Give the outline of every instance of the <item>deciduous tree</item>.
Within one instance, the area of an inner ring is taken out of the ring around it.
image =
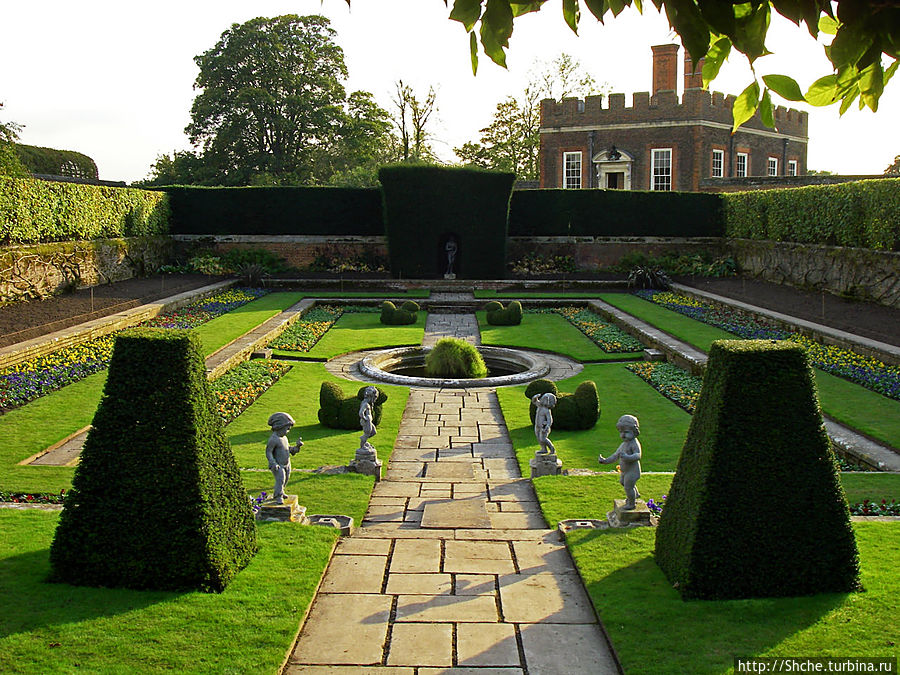
[[[21,127],[15,123],[9,122],[4,123],[0,121],[0,175],[4,175],[16,177],[26,177],[28,173],[18,157],[15,147],[15,143],[18,139],[18,133]],[[0,110],[2,110],[4,104],[0,102]]]
[[[433,133],[429,124],[437,110],[436,93],[433,87],[429,87],[428,91],[424,98],[420,99],[409,85],[405,84],[402,80],[398,80],[395,86],[395,93],[392,99],[393,107],[392,119],[399,137],[400,153],[398,159],[404,162],[415,161],[434,161],[436,157],[430,143],[433,138]]]
[[[900,155],[897,155],[894,159],[892,164],[887,167],[884,172],[884,176],[900,176]]]

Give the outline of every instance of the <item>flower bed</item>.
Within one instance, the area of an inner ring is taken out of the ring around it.
[[[117,332],[71,347],[67,347],[4,369],[0,370],[0,413],[19,406],[103,370],[108,366]],[[233,310],[266,294],[269,290],[240,288],[226,290],[141,324],[163,328],[192,328]]]
[[[725,330],[745,339],[790,339],[804,346],[814,367],[851,381],[890,398],[900,400],[900,366],[893,366],[876,359],[863,356],[844,348],[821,344],[803,335],[787,331],[770,324],[764,320],[741,310],[716,306],[679,293],[641,290],[636,295],[662,306],[705,323]]]
[[[625,353],[639,351],[644,348],[642,343],[613,324],[605,320],[601,316],[585,308],[571,306],[567,307],[548,309],[528,309],[529,313],[553,313],[560,314],[576,327],[603,350],[608,353]]]
[[[850,506],[850,511],[851,515],[862,516],[900,516],[900,503],[893,499],[889,503],[885,498],[878,502],[873,502],[866,499],[862,502],[856,503]]]
[[[318,341],[334,324],[344,312],[345,308],[327,305],[317,306],[310,310],[297,321],[286,329],[278,338],[269,344],[270,348],[292,351],[309,351]]]
[[[12,503],[35,504],[63,504],[66,490],[61,490],[59,494],[51,493],[32,493],[10,492],[0,491],[0,502]]]
[[[665,396],[693,415],[699,397],[702,381],[701,377],[691,375],[674,364],[662,362],[650,362],[642,361],[627,365],[626,368],[643,379]]]
[[[216,404],[217,411],[225,424],[229,424],[290,369],[288,365],[278,361],[268,360],[254,360],[241,363],[225,373],[210,384]]]

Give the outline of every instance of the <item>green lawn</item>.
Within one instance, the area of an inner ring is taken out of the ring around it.
[[[514,299],[547,299],[560,298],[573,299],[596,298],[602,297],[603,293],[587,291],[530,291],[526,292],[510,291],[500,291],[493,289],[474,289],[474,297],[477,299],[484,299],[488,300],[493,299],[507,298]]]
[[[488,324],[484,310],[476,312],[483,345],[530,348],[556,352],[583,362],[611,360],[616,361],[639,358],[639,352],[607,353],[562,316],[557,314],[523,314],[522,324],[510,326],[499,326]]]
[[[887,398],[863,387],[815,368],[816,378],[822,410],[836,420],[862,432],[895,448],[900,448],[900,401]],[[601,296],[604,301],[647,322],[679,339],[707,352],[713,340],[722,339],[736,339],[735,335],[680,314],[633,295],[608,293]]]
[[[74,469],[63,467],[35,466],[19,466],[17,463],[39,452],[91,423],[106,380],[106,370],[35,400],[0,417],[0,489],[12,491],[41,492],[56,492],[70,485]],[[206,323],[194,330],[200,334],[206,356],[274,315],[296,303],[302,295],[294,293],[272,293]]]
[[[337,539],[337,530],[284,523],[261,524],[258,533],[261,550],[222,594],[194,592],[184,593],[93,588],[45,583],[49,570],[49,549],[59,512],[2,510],[0,517],[0,673],[70,674],[74,672],[111,674],[154,673],[277,673],[291,645]]]
[[[423,298],[429,298],[431,293],[430,289],[409,289],[405,291],[376,292],[354,291],[307,291],[303,296],[313,298],[330,298],[353,299],[383,299],[404,301],[408,299]]]
[[[391,326],[380,323],[380,313],[370,312],[347,312],[341,315],[337,322],[309,351],[302,354],[310,358],[328,359],[346,353],[365,349],[420,345],[424,335],[424,329],[427,313],[421,310],[417,315],[417,323],[401,326]],[[295,356],[299,353],[275,349],[273,354]]]
[[[894,572],[900,555],[900,522],[853,523],[860,552],[864,593],[826,594],[811,597],[729,601],[683,601],[653,561],[654,528],[598,532],[583,530],[570,533],[566,539],[592,600],[627,673],[689,673],[717,675],[730,672],[734,656],[898,656],[895,620],[900,610],[900,577]],[[602,518],[623,491],[614,476],[591,477],[546,477],[535,480],[535,487],[549,523],[568,518]],[[638,484],[643,497],[656,497],[667,492],[671,476],[647,475]],[[861,477],[852,476],[850,483],[861,482]],[[851,475],[843,474],[845,486]]]
[[[565,469],[582,468],[601,470],[615,468],[598,464],[597,455],[613,453],[621,442],[614,424],[623,413],[636,414],[641,422],[642,466],[647,471],[673,471],[676,465],[690,421],[690,415],[660,394],[637,376],[626,370],[624,364],[597,364],[587,366],[578,376],[556,383],[562,392],[572,392],[581,381],[592,380],[597,384],[601,408],[600,418],[593,429],[582,431],[565,431],[554,428],[551,437]],[[524,395],[525,387],[498,388],[498,397],[523,475],[530,475],[529,462],[538,446],[529,414],[529,402]]]

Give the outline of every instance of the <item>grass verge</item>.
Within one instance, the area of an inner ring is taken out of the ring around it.
[[[4,543],[0,556],[0,672],[62,674],[74,672],[116,674],[171,672],[198,673],[278,673],[329,558],[337,533],[333,529],[282,523],[262,524],[258,529],[261,550],[222,594],[161,592],[79,587],[44,582],[49,570],[49,548],[59,513],[35,510],[19,511],[0,509],[0,538]]]
[[[624,364],[597,364],[587,366],[578,376],[556,383],[562,392],[572,392],[581,381],[593,380],[597,385],[601,403],[601,416],[594,428],[582,431],[565,431],[554,428],[551,437],[565,469],[584,468],[600,470],[613,467],[601,467],[597,462],[597,455],[611,455],[621,442],[614,424],[622,414],[630,413],[639,416],[643,450],[642,467],[649,471],[674,471],[690,421],[690,416],[639,378],[626,370]],[[530,472],[529,462],[538,446],[529,414],[529,403],[524,395],[525,387],[509,387],[497,389],[498,397],[523,475],[528,476]]]
[[[682,601],[653,561],[654,531],[651,527],[620,531],[576,531],[567,535],[567,542],[593,602],[617,650],[626,673],[731,673],[734,656],[775,656],[798,655],[833,656],[899,656],[892,620],[900,608],[900,578],[893,571],[900,556],[900,524],[889,522],[853,523],[861,558],[863,593],[818,595],[810,597],[730,601]],[[546,477],[535,480],[535,487],[548,521],[554,525],[559,519],[601,517],[623,491],[614,475],[591,477]],[[646,475],[638,483],[643,496],[656,498],[667,492],[672,476]]]
[[[200,336],[204,348],[204,352],[207,356],[303,299],[304,294],[293,292],[274,292],[266,295],[202,325],[195,329]]]
[[[390,326],[380,323],[380,313],[368,312],[345,312],[308,352],[303,353],[306,357],[313,358],[327,359],[349,352],[380,347],[421,345],[427,313],[419,310],[416,323],[403,326]],[[296,352],[276,349],[274,355],[296,356],[300,352]]]
[[[832,418],[875,439],[900,449],[900,401],[889,399],[863,387],[814,368],[822,411]],[[608,293],[601,296],[605,302],[649,323],[677,338],[708,353],[712,340],[723,339],[737,339],[735,335],[720,329],[712,327],[633,295]]]
[[[637,354],[632,352],[618,353],[606,353],[562,316],[557,314],[524,314],[522,324],[511,326],[498,326],[487,323],[486,312],[478,311],[476,315],[481,333],[481,339],[483,345],[543,349],[548,349],[579,361],[595,361],[614,360],[618,361],[637,358]]]

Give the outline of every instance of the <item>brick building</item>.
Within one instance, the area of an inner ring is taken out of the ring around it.
[[[564,99],[560,104],[550,98],[541,101],[540,156],[540,183],[542,188],[603,188],[645,190],[717,191],[714,180],[755,176],[788,177],[805,175],[808,137],[808,114],[779,106],[775,110],[776,130],[763,126],[758,113],[732,136],[732,105],[736,97],[702,90],[701,72],[693,73],[689,56],[684,59],[684,92],[680,101],[677,92],[679,45],[653,46],[653,92],[634,92],[632,107],[625,107],[625,94],[610,94],[607,107],[603,107],[603,96]]]

